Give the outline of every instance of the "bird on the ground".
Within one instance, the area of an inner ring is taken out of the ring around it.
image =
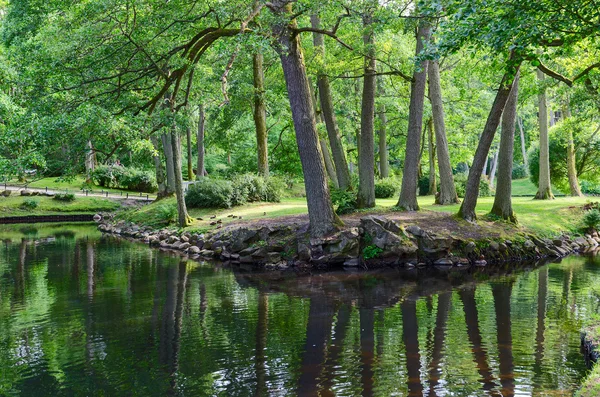
[[[211,218],[209,219],[214,219],[218,216],[215,215],[213,215],[209,217]]]

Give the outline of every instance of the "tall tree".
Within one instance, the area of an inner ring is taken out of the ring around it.
[[[332,231],[336,228],[335,224],[339,221],[335,215],[331,201],[324,162],[320,147],[311,95],[295,19],[293,19],[291,2],[284,0],[276,0],[270,4],[272,11],[279,17],[273,26],[273,35],[278,38],[276,49],[280,57],[286,83],[298,148],[304,176],[311,232],[312,236],[322,236]]]
[[[544,85],[545,77],[544,73],[538,68],[536,71],[538,80],[540,83],[540,90],[538,96],[538,112],[539,134],[539,170],[538,189],[535,198],[540,200],[553,199],[554,197],[551,188],[549,149],[548,122],[548,112],[546,90]]]
[[[179,134],[174,125],[170,135],[172,150],[174,173],[174,186],[178,212],[178,225],[181,227],[185,227],[191,224],[192,220],[187,211],[184,194],[183,181],[181,169],[182,168],[181,157],[181,147]]]
[[[172,195],[175,191],[175,177],[174,154],[175,149],[172,145],[171,135],[169,131],[161,135],[164,157],[165,155],[166,171],[166,195]]]
[[[357,206],[360,208],[369,208],[375,206],[374,174],[375,163],[374,156],[374,128],[375,106],[376,82],[375,38],[373,28],[373,9],[367,9],[363,17],[363,43],[365,47],[365,57],[361,113],[360,147],[358,160],[359,166],[359,186],[357,198]]]
[[[160,154],[160,150],[158,140],[156,136],[152,134],[151,141],[154,149],[153,160],[155,168],[155,172],[156,180],[158,187],[157,199],[165,198],[168,194],[167,191],[167,187],[165,181],[165,172],[163,164],[161,160]]]
[[[576,161],[576,154],[574,142],[573,129],[568,127],[567,128],[568,139],[567,146],[567,173],[569,185],[570,195],[574,197],[579,197],[583,196],[580,188],[577,174]],[[570,110],[568,99],[563,108],[563,117],[565,121],[571,116]]]
[[[322,115],[325,122],[326,127],[336,172],[338,185],[340,189],[348,189],[351,185],[351,180],[347,161],[333,106],[332,96],[328,77],[325,70],[325,48],[323,34],[319,32],[321,29],[320,17],[314,13],[311,17],[311,25],[314,30],[313,35],[313,42],[317,56],[320,61],[320,68],[317,77],[318,92]]]
[[[501,81],[493,104],[489,114],[475,153],[474,159],[468,175],[464,200],[459,210],[458,216],[469,221],[474,221],[476,217],[475,209],[479,192],[479,186],[484,164],[487,159],[490,147],[492,142],[502,114],[510,93],[515,77],[519,70],[520,62],[515,63],[512,55],[509,61],[508,68]]]
[[[205,137],[205,111],[203,103],[198,104],[198,118],[197,141],[197,149],[198,153],[197,162],[197,178],[200,178],[206,175],[205,164],[205,147],[204,143]]]
[[[409,111],[409,120],[406,145],[404,165],[404,170],[400,195],[397,206],[406,210],[418,210],[417,194],[420,154],[422,121],[427,74],[428,60],[422,60],[415,67],[411,84],[411,89]],[[431,28],[430,23],[425,19],[421,19],[417,31],[417,36],[416,53],[417,57],[421,54],[424,48],[424,44],[429,40]]]
[[[434,135],[433,119],[429,118],[427,122],[428,142],[429,169],[429,194],[437,195],[436,162],[434,139],[433,137]]]
[[[522,118],[517,116],[517,121],[519,128],[520,135],[521,151],[523,159],[523,164],[525,169],[528,174],[529,172],[529,166],[527,152],[526,146],[525,135]]]
[[[186,135],[187,161],[188,181],[192,181],[195,179],[194,176],[193,168],[192,147],[192,136],[191,127],[187,125],[186,130]]]
[[[440,180],[439,187],[439,194],[436,194],[435,204],[446,205],[460,202],[457,196],[449,153],[448,143],[446,133],[445,118],[442,97],[440,80],[439,63],[436,61],[430,61],[428,67],[429,97],[431,104],[433,121],[435,133],[436,147]]]
[[[513,211],[511,198],[512,192],[512,174],[514,151],[514,141],[516,118],[516,112],[518,100],[518,95],[519,75],[517,74],[509,97],[506,104],[502,117],[501,135],[500,146],[498,153],[498,178],[494,202],[491,213],[511,222],[516,222],[516,218]]]
[[[268,149],[266,117],[265,89],[264,84],[263,53],[257,53],[253,55],[253,70],[254,92],[253,113],[255,125],[257,146],[258,164],[258,173],[264,176],[269,176],[268,153]]]
[[[385,104],[381,104],[379,108],[379,120],[380,120],[378,132],[379,158],[379,169],[381,178],[389,178],[389,163],[388,156],[387,133],[387,119],[386,108]]]

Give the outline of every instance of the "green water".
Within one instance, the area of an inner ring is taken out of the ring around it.
[[[574,257],[538,268],[526,267],[511,275],[506,269],[473,269],[463,272],[403,272],[388,270],[368,274],[340,272],[293,277],[276,273],[256,273],[248,269],[187,261],[133,242],[101,237],[92,227],[13,227],[0,230],[0,396],[119,396],[212,395],[235,396],[277,395],[404,396],[571,396],[587,370],[578,346],[581,321],[600,310],[600,262],[593,258]]]

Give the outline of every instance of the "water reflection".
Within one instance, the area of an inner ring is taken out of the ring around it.
[[[539,268],[525,267],[512,276],[506,268],[442,273],[388,270],[367,274],[338,272],[297,277],[276,273],[257,273],[188,261],[124,241],[88,236],[80,230],[48,239],[30,230],[4,244],[0,257],[0,395],[258,395],[464,396],[571,395],[586,370],[579,349],[578,329],[583,318],[600,308],[600,299],[593,285],[600,281],[600,269],[595,258],[571,258]]]

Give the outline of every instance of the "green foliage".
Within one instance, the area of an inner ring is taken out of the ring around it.
[[[513,164],[512,174],[512,178],[513,180],[526,178],[528,176],[527,171],[527,170],[524,164],[515,164],[514,166]]]
[[[583,217],[583,222],[586,227],[590,229],[597,229],[600,224],[600,212],[598,209],[594,208],[586,212]]]
[[[20,209],[29,210],[33,210],[37,208],[39,203],[38,200],[32,199],[24,199],[20,206],[22,208]]]
[[[284,184],[279,178],[273,177],[265,178],[255,174],[248,174],[250,173],[236,176],[232,180],[235,197],[231,200],[233,205],[240,205],[246,202],[280,202],[284,188]]]
[[[430,181],[429,176],[422,176],[418,181],[419,195],[421,196],[425,196],[429,194],[429,183]]]
[[[363,259],[367,260],[372,259],[379,257],[383,250],[379,247],[375,245],[369,245],[364,247],[362,251],[362,255]]]
[[[58,201],[67,202],[73,202],[75,199],[75,195],[72,193],[58,193],[54,195],[53,199]]]
[[[356,193],[350,190],[346,190],[335,188],[331,188],[331,199],[335,209],[336,213],[340,215],[351,213],[356,210],[357,202],[357,198]]]
[[[150,193],[155,192],[158,188],[154,174],[148,171],[120,166],[114,166],[100,165],[95,168],[91,175],[93,181],[99,186],[107,188],[120,188],[133,191]]]
[[[375,197],[383,199],[392,197],[396,194],[398,185],[396,180],[390,178],[387,178],[376,181],[375,186]]]
[[[156,207],[155,216],[156,221],[161,224],[168,225],[175,222],[178,214],[177,210],[177,206],[174,204],[162,204]]]
[[[587,195],[600,195],[600,186],[598,183],[594,183],[587,180],[580,180],[580,186],[581,192]]]
[[[204,177],[189,186],[185,197],[186,205],[192,208],[232,208],[232,198],[234,190],[232,183],[228,181]]]
[[[460,198],[464,198],[466,190],[467,178],[468,180],[468,175],[464,173],[460,173],[455,175],[454,176],[455,185],[457,194]],[[480,181],[479,190],[479,197],[487,197],[491,196],[491,189],[488,181],[486,177],[482,177]]]

